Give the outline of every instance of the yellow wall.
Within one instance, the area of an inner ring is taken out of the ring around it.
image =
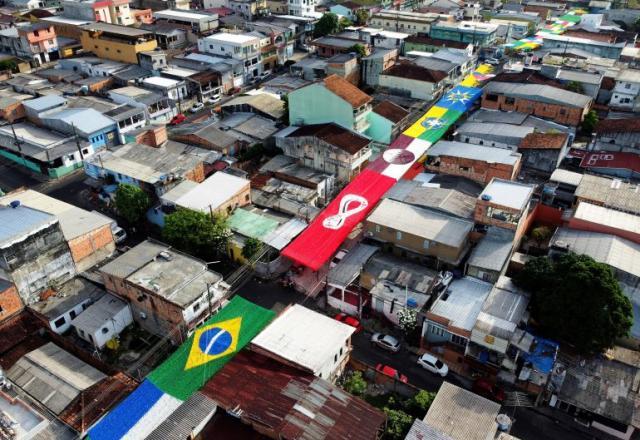
[[[153,39],[149,41],[133,45],[133,44],[120,43],[110,40],[102,40],[91,36],[89,32],[83,31],[81,38],[82,47],[84,51],[91,52],[100,58],[134,64],[138,64],[137,53],[141,52],[154,50],[157,46],[157,41]]]

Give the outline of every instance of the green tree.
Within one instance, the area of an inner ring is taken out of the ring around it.
[[[575,81],[571,81],[566,85],[567,89],[573,92],[578,93],[583,93],[583,88],[581,84],[579,82]]]
[[[242,256],[247,259],[251,259],[262,247],[262,243],[260,240],[250,237],[246,240],[242,250]]]
[[[596,354],[612,346],[617,339],[627,336],[633,322],[633,313],[631,303],[622,291],[612,270],[607,264],[597,262],[588,256],[570,253],[560,256],[555,262],[546,257],[536,258],[527,263],[521,273],[516,276],[515,281],[519,286],[532,293],[532,316],[539,325],[542,332],[550,337],[559,339],[573,345],[580,354]]]
[[[341,31],[348,27],[352,26],[353,24],[353,22],[347,18],[345,17],[341,17],[339,20],[338,26],[338,30]]]
[[[543,243],[544,242],[551,237],[551,229],[548,227],[544,226],[540,226],[535,228],[534,228],[531,233],[531,237],[539,244]]]
[[[337,32],[339,29],[339,20],[337,15],[333,13],[325,13],[315,25],[314,30],[314,37],[318,38],[333,33]]]
[[[352,46],[351,46],[349,50],[352,52],[355,52],[359,57],[363,57],[366,56],[366,50],[364,46],[360,44],[356,44]]]
[[[598,118],[597,114],[594,110],[590,110],[585,116],[582,122],[581,128],[584,133],[590,135],[594,131],[595,127],[598,122]]]
[[[425,390],[421,390],[415,395],[409,399],[405,402],[405,406],[406,412],[413,416],[413,417],[423,419],[432,403],[435,398],[436,394]]]
[[[133,225],[142,219],[149,208],[151,203],[149,196],[141,189],[137,186],[130,184],[120,184],[116,192],[115,201],[115,205],[118,212],[126,221]]]
[[[282,96],[281,98],[282,102],[283,100],[284,106],[283,108],[284,112],[282,119],[283,124],[288,126],[289,124],[289,101],[288,94]]]
[[[359,25],[363,26],[367,24],[369,18],[369,14],[368,10],[364,9],[358,9],[355,14],[356,16],[356,23]]]
[[[401,410],[391,409],[385,406],[384,411],[387,416],[387,420],[386,429],[384,434],[384,438],[390,440],[403,440],[411,427],[413,421],[413,417]]]
[[[222,215],[216,215],[212,218],[206,214],[186,209],[178,209],[177,211],[165,217],[165,225],[162,231],[163,240],[180,250],[206,260],[214,258],[226,253],[227,244],[231,233],[227,224],[227,218]]]
[[[342,388],[347,392],[354,395],[359,396],[363,395],[367,388],[367,383],[364,379],[362,373],[359,371],[353,371],[344,379]]]

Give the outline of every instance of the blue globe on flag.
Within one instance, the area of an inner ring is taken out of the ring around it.
[[[198,343],[200,349],[204,354],[212,356],[218,355],[226,351],[231,346],[233,339],[229,331],[218,327],[214,327],[209,329],[208,329],[200,335]]]

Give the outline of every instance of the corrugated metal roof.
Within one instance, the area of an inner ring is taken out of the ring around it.
[[[248,188],[250,184],[249,180],[226,173],[222,172],[217,172],[209,177],[199,184],[176,199],[174,203],[181,207],[197,211],[208,213],[210,209],[215,211],[232,198],[237,195],[242,191]]]
[[[517,326],[524,317],[529,301],[529,297],[525,294],[516,288],[510,278],[504,277],[500,277],[499,281],[495,285],[486,299],[478,316],[474,329],[479,331],[485,334],[489,334],[506,340],[510,339]]]
[[[314,440],[329,439],[369,440],[378,438],[385,421],[385,415],[364,401],[348,394],[329,382],[253,352],[244,351],[239,353],[230,361],[206,384],[201,392],[217,402],[221,408],[238,412],[242,421],[268,431],[275,438],[300,439]]]
[[[425,424],[423,420],[415,419],[413,424],[407,435],[404,440],[451,440],[451,437],[446,435],[434,428]]]
[[[20,206],[13,208],[6,206],[0,206],[0,248],[4,248],[9,246],[15,242],[23,240],[30,235],[40,230],[59,222],[55,217],[47,213],[24,206]]]
[[[636,277],[640,277],[640,244],[635,243],[625,239],[610,234],[582,231],[564,228],[558,228],[551,240],[551,244],[555,246],[568,245],[571,252],[579,254],[586,254],[595,260],[609,265],[622,272],[625,272]]]
[[[584,199],[598,202],[604,206],[636,214],[640,214],[640,185],[635,183],[629,183],[620,181],[620,180],[585,174],[582,178],[575,192],[576,197]]]
[[[7,377],[41,403],[58,415],[82,391],[106,378],[104,374],[51,342],[26,354],[14,365],[7,371]]]
[[[521,158],[521,154],[514,152],[509,149],[478,145],[460,142],[446,141],[440,141],[430,147],[427,151],[428,156],[448,156],[469,159],[491,163],[496,163],[510,165],[516,165]]]
[[[552,174],[549,180],[552,182],[562,183],[574,186],[578,186],[582,180],[583,174],[558,168]]]
[[[105,294],[81,313],[81,314],[72,321],[73,326],[92,334],[114,318],[115,315],[128,306],[126,302],[110,294]]]
[[[637,234],[640,234],[640,216],[623,212],[597,205],[585,202],[580,202],[574,214],[574,218],[580,220],[612,228]]]
[[[378,247],[368,245],[360,243],[348,252],[346,256],[334,267],[330,269],[327,278],[327,283],[339,286],[347,286],[359,276],[364,266],[372,255],[376,253],[379,249]]]
[[[450,325],[463,329],[468,330],[472,329],[481,310],[484,302],[492,288],[492,284],[470,277],[463,277],[465,278],[453,280],[449,286],[446,292],[437,299],[432,306],[430,312],[434,314],[450,321]]]
[[[195,427],[202,426],[212,417],[216,410],[216,402],[211,399],[200,392],[196,392],[185,402],[181,405],[169,416],[150,434],[145,438],[148,440],[187,439],[192,434]]]
[[[366,220],[371,223],[387,227],[452,247],[459,247],[464,244],[473,226],[472,222],[393,200],[389,199],[384,199]]]
[[[157,242],[146,240],[107,264],[100,269],[101,272],[121,278],[126,278],[157,257],[160,252],[168,250],[170,246]]]
[[[484,92],[500,94],[511,97],[519,97],[535,101],[573,107],[582,108],[588,105],[592,102],[592,98],[584,95],[546,85],[497,82],[489,82],[485,88]]]
[[[511,230],[491,226],[487,233],[473,250],[468,261],[468,265],[483,269],[500,272],[505,266],[510,258],[514,242],[515,232]]]
[[[297,304],[288,308],[283,312],[267,327],[251,341],[252,345],[263,349],[303,367],[315,373],[319,373],[326,363],[333,358],[339,348],[344,346],[346,342],[356,329],[319,313]]]
[[[474,122],[466,122],[457,129],[457,138],[459,139],[463,136],[481,137],[484,143],[488,144],[493,141],[517,146],[528,134],[532,133],[536,130],[532,127],[506,123]]]
[[[281,225],[275,230],[268,234],[263,240],[268,245],[278,250],[282,250],[287,245],[309,225],[302,219],[296,217],[291,219],[285,223]]]
[[[85,210],[33,190],[29,189],[17,193],[13,193],[0,198],[0,205],[8,205],[14,200],[19,200],[24,206],[51,214],[58,219],[64,235],[67,240],[73,239],[110,224],[113,221],[103,216]]]
[[[476,394],[445,381],[440,388],[424,419],[426,425],[436,429],[447,436],[452,440],[480,440],[493,439],[497,431],[497,426],[496,418],[500,410],[500,405]]]

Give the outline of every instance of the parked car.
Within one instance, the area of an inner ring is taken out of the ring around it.
[[[331,261],[330,264],[330,269],[336,266],[346,255],[349,251],[346,249],[340,249],[335,255]]]
[[[401,347],[400,342],[396,338],[392,336],[379,333],[374,333],[371,338],[371,343],[376,345],[381,348],[395,353],[399,351]]]
[[[503,389],[492,383],[488,380],[484,378],[480,378],[475,380],[472,387],[473,392],[484,397],[502,404],[505,398],[505,393]]]
[[[418,358],[417,363],[429,372],[440,375],[441,377],[445,377],[448,373],[448,368],[446,364],[445,364],[434,356],[427,353],[425,353]]]
[[[377,364],[376,369],[376,371],[393,378],[399,380],[404,383],[408,383],[408,379],[404,374],[400,374],[396,369],[386,365],[381,364]]]
[[[270,76],[273,73],[269,70],[267,70],[263,72],[259,75],[260,80],[263,80]]]
[[[339,321],[355,328],[356,328],[356,333],[360,332],[363,328],[359,320],[356,318],[352,316],[348,315],[344,313],[339,313],[333,318]]]
[[[203,109],[204,108],[204,104],[201,102],[197,102],[193,104],[189,111],[192,113],[196,113]]]
[[[218,103],[221,99],[221,95],[219,94],[215,95],[213,95],[209,97],[205,100],[206,104],[212,105]]]
[[[184,114],[180,113],[172,118],[169,123],[169,125],[173,126],[178,125],[185,121],[186,120],[186,116]]]
[[[115,244],[120,244],[126,240],[127,236],[127,234],[125,230],[121,227],[116,225],[112,225],[111,230],[112,228],[112,232],[114,239]]]
[[[502,63],[501,62],[499,59],[491,57],[492,58],[487,58],[485,61],[485,63],[496,66]]]

